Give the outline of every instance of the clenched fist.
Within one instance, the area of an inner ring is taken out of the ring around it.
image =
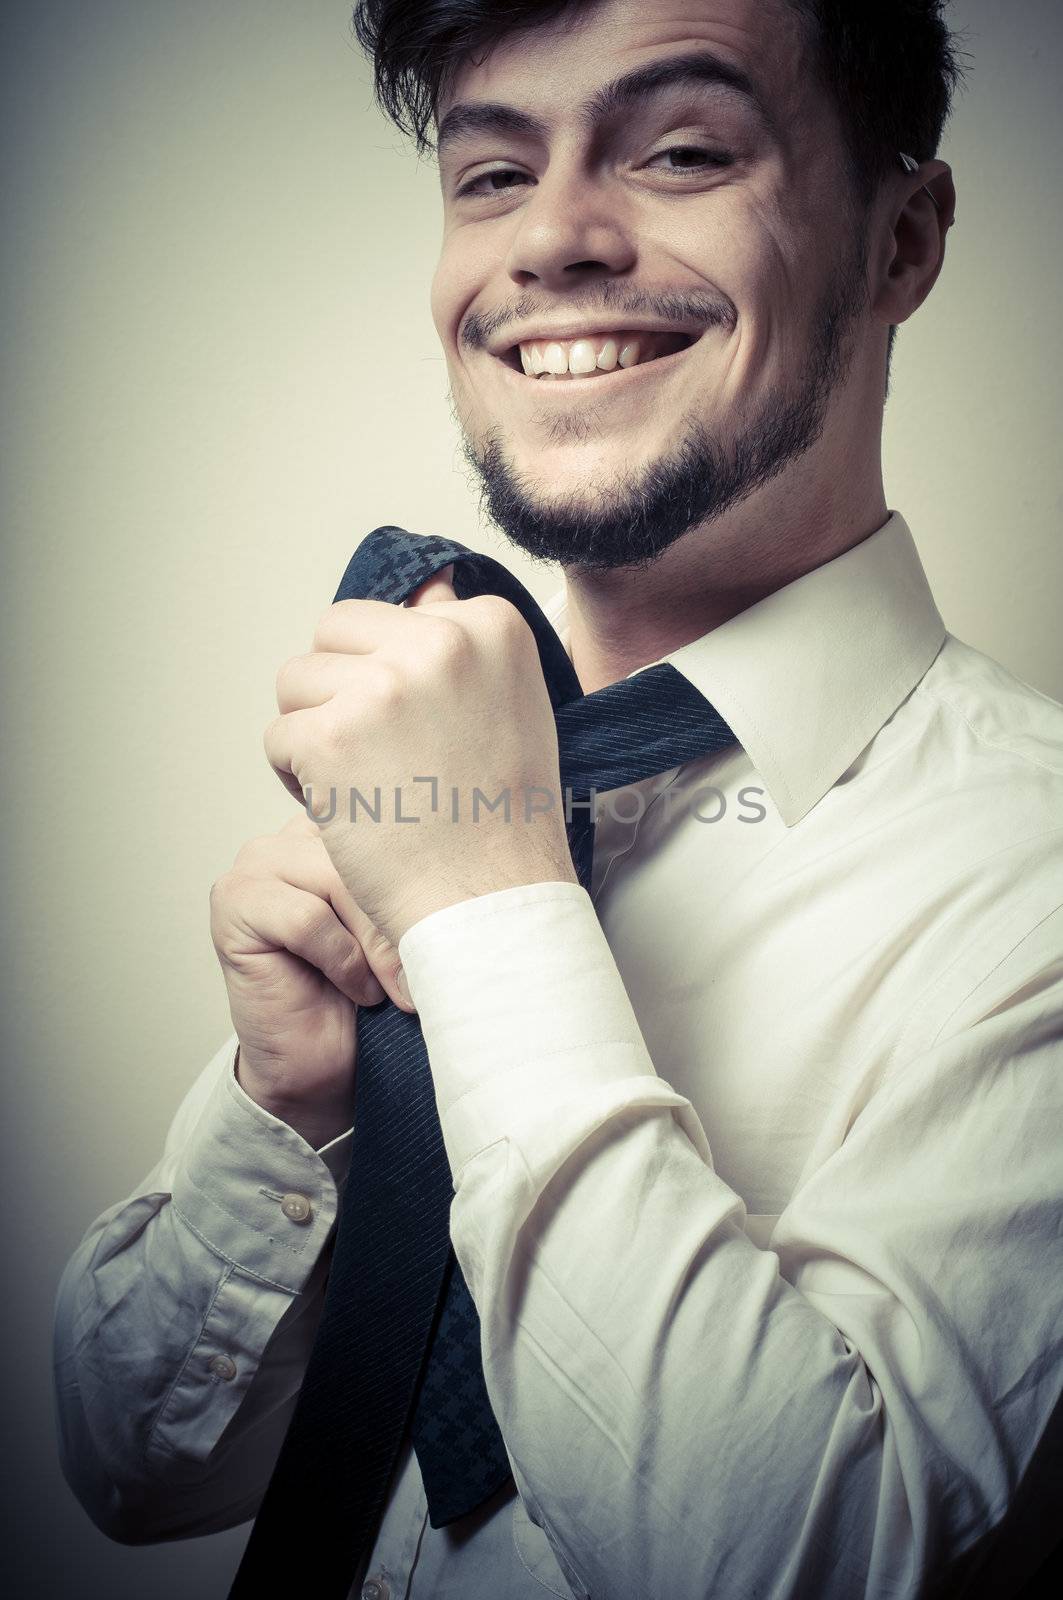
[[[267,727],[263,741],[270,764],[294,798],[311,804],[330,857],[349,892],[396,949],[410,926],[437,910],[502,889],[540,882],[578,882],[567,841],[556,725],[533,632],[517,607],[494,593],[458,600],[449,577],[453,564],[421,585],[402,606],[378,600],[348,599],[334,603],[318,623],[312,652],[285,661],[276,678],[279,715]],[[370,799],[371,815],[361,814],[349,798],[353,790]]]
[[[244,1090],[263,1107],[292,1126],[316,1149],[350,1127],[353,1119],[357,1004],[375,1004],[387,996],[409,1013],[413,1008],[396,983],[400,960],[394,948],[356,904],[334,868],[316,826],[303,810],[277,833],[253,839],[239,850],[232,868],[215,882],[210,893],[211,935],[226,982],[232,1019],[239,1041],[237,1077]]]

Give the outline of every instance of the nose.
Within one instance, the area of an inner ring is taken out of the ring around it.
[[[614,198],[612,207],[604,185],[578,172],[560,170],[552,166],[544,172],[517,214],[517,224],[506,263],[509,276],[522,288],[534,283],[559,291],[598,277],[609,277],[629,271],[635,264],[635,241]]]

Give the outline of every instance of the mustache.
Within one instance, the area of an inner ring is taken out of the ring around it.
[[[525,294],[512,304],[492,312],[472,313],[464,320],[459,333],[459,342],[469,349],[482,349],[506,328],[538,318],[545,320],[554,312],[562,309],[615,314],[616,325],[621,326],[623,315],[649,316],[665,322],[684,324],[695,323],[707,327],[719,326],[732,330],[737,322],[736,308],[724,294],[695,292],[632,293],[626,286],[608,280],[584,292],[574,292],[565,298],[563,306],[545,301],[531,294]]]

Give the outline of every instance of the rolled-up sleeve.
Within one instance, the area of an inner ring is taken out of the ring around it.
[[[709,1141],[692,1105],[657,1075],[589,895],[579,886],[557,882],[508,889],[435,912],[408,930],[398,946],[425,1034],[455,1189],[451,1220],[453,1244],[480,1316],[486,1381],[527,1510],[543,1528],[577,1593],[613,1600],[650,1596],[913,1597],[1000,1519],[1059,1395],[1062,1315],[1060,1112],[1063,1107],[1063,969],[1058,914],[1020,940],[1006,965],[973,990],[928,1047],[906,1060],[885,1056],[860,1109],[795,1192],[765,1248],[746,1233],[743,1200],[714,1170]]]
[[[56,1301],[54,1356],[56,1411],[61,1461],[66,1479],[94,1522],[114,1539],[133,1544],[215,1531],[254,1515],[287,1425],[320,1313],[329,1240],[351,1149],[349,1132],[317,1153],[290,1127],[251,1101],[235,1078],[236,1035],[231,1036],[207,1065],[186,1096],[171,1125],[160,1161],[136,1189],[93,1221],[64,1270]]]

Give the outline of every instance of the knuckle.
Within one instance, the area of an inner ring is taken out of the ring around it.
[[[221,875],[212,883],[209,893],[209,901],[212,907],[216,907],[222,904],[230,895],[234,879],[239,875],[231,869]]]
[[[389,939],[374,925],[370,925],[360,937],[360,942],[368,961],[375,967],[388,967],[393,963],[398,966],[397,954]]]
[[[360,692],[376,710],[386,712],[397,708],[405,697],[407,685],[406,675],[397,663],[381,658],[373,663],[372,670],[366,674],[365,684]]]
[[[518,607],[505,597],[494,593],[486,593],[469,599],[465,604],[474,606],[485,622],[499,629],[514,631],[528,627]]]
[[[319,616],[316,623],[313,638],[313,647],[315,652],[325,650],[335,638],[337,629],[350,613],[352,606],[357,605],[356,600],[333,601]]]
[[[244,874],[234,868],[224,873],[212,883],[208,897],[210,930],[215,946],[220,949],[225,942],[226,932],[234,921],[237,908],[247,880]]]
[[[321,933],[326,913],[323,902],[316,903],[310,902],[302,902],[292,908],[289,914],[289,933],[293,940],[305,945],[314,943]]]
[[[320,813],[323,803],[321,797],[327,790],[329,779],[328,774],[334,774],[337,757],[342,756],[351,744],[355,720],[355,707],[347,696],[335,696],[326,706],[318,709],[313,729],[314,775],[316,782],[312,782],[310,773],[306,773],[305,782],[313,791],[313,808]]]
[[[340,964],[340,968],[346,980],[352,985],[358,985],[364,982],[370,972],[370,965],[359,942],[355,941],[349,945]]]
[[[324,847],[317,825],[311,818],[304,807],[291,817],[278,831],[276,838],[283,839],[293,835],[299,837],[310,837],[318,841]]]
[[[234,869],[245,869],[252,866],[261,860],[268,840],[265,836],[256,836],[240,846],[234,859]]]
[[[278,702],[282,702],[285,697],[287,688],[294,673],[304,658],[297,656],[293,656],[284,661],[278,669],[275,679],[275,694]]]
[[[474,639],[468,625],[452,617],[424,615],[423,620],[425,625],[422,631],[423,649],[422,663],[431,663],[433,668],[441,661],[459,661],[465,659],[474,650]]]
[[[534,648],[534,634],[520,610],[505,597],[494,594],[485,594],[471,599],[464,605],[476,607],[473,616],[478,634],[486,640],[501,644],[509,652],[518,651],[527,646]]]

